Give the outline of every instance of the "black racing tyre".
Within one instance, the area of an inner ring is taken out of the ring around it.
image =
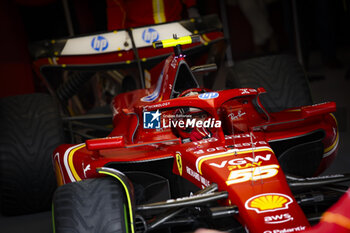
[[[105,177],[103,178],[89,179],[78,182],[69,183],[58,188],[54,194],[53,203],[53,223],[56,233],[92,233],[122,233],[127,232],[126,228],[128,227],[127,208],[125,194],[117,180],[110,177]]]
[[[50,209],[51,205],[52,195],[56,187],[56,181],[53,170],[52,159],[52,154],[55,148],[63,142],[63,133],[61,120],[57,106],[49,95],[43,94],[30,94],[21,96],[7,97],[0,100],[0,202],[1,212],[5,215],[16,215],[32,213]]]
[[[307,78],[303,69],[294,56],[286,55],[274,55],[272,56],[268,56],[255,58],[243,61],[237,63],[228,74],[226,78],[226,86],[228,89],[237,88],[243,88],[248,87],[253,88],[264,87],[267,92],[261,96],[262,105],[270,112],[276,112],[281,111],[287,108],[303,106],[312,104],[311,94]]]

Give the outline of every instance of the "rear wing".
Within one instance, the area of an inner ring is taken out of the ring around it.
[[[71,65],[87,65],[113,63],[121,62],[122,63],[134,63],[135,57],[133,49],[137,49],[141,60],[143,60],[161,56],[164,57],[168,56],[172,50],[167,49],[154,51],[151,44],[156,41],[172,38],[174,33],[180,37],[193,35],[197,34],[202,36],[202,46],[224,39],[222,32],[222,26],[219,18],[215,15],[210,15],[199,18],[179,21],[142,27],[118,30],[101,33],[61,39],[47,41],[43,41],[35,43],[30,46],[31,55],[35,60],[50,59],[47,65],[64,65],[68,67]]]

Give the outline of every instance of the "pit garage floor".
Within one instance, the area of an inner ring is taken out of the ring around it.
[[[321,103],[327,101],[335,101],[337,104],[337,109],[336,117],[337,117],[340,130],[340,140],[338,156],[333,164],[325,172],[325,174],[350,173],[350,133],[349,129],[350,125],[350,79],[345,79],[345,74],[348,68],[350,70],[350,48],[338,52],[339,58],[344,65],[344,68],[336,70],[323,67],[321,62],[319,54],[315,53],[311,55],[309,69],[310,85],[314,103]],[[36,214],[13,217],[0,216],[0,232],[5,233],[20,233],[24,232],[29,233],[52,233],[51,216],[51,212],[44,212]]]

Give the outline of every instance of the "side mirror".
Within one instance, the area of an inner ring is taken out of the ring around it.
[[[86,140],[85,144],[86,144],[87,149],[91,151],[106,149],[123,148],[125,147],[125,143],[124,136],[117,136],[115,137],[110,137],[94,139]]]

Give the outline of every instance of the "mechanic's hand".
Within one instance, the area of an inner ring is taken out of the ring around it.
[[[224,232],[211,229],[199,228],[201,229],[197,229],[194,233],[227,233],[229,232]]]

